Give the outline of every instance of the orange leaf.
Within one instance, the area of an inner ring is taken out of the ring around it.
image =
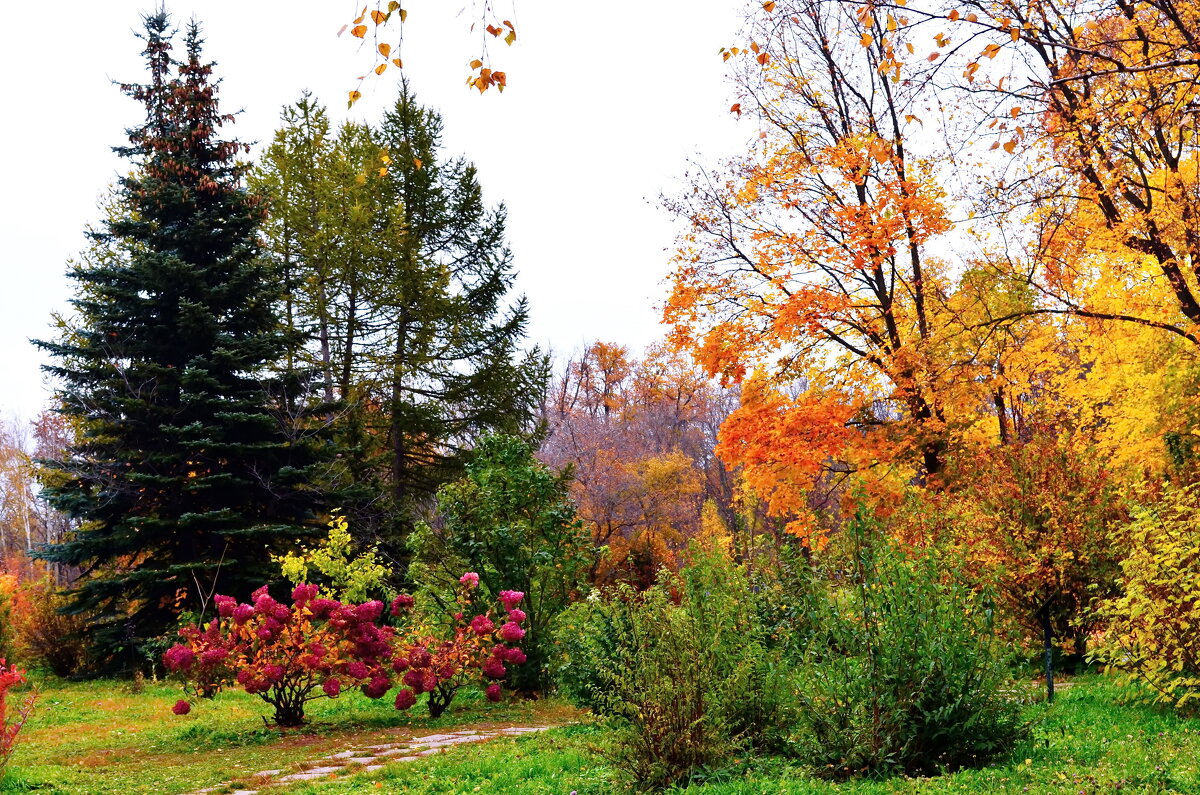
[[[414,156],[413,162],[416,169],[419,170],[422,168],[423,164],[422,160]]]
[[[361,38],[365,37],[367,30],[366,26],[361,24],[356,26],[351,30],[351,34],[356,37]]]
[[[996,149],[1000,147],[1000,142],[996,141],[989,147],[989,151],[995,150]]]
[[[381,56],[385,58],[388,57],[391,51],[391,45],[387,43],[380,43],[378,46],[378,50]]]
[[[988,44],[984,49],[983,53],[986,57],[994,59],[1001,49],[999,45],[992,43],[994,44]]]
[[[376,75],[381,75],[387,68],[388,64],[386,63],[380,63],[374,70]]]
[[[948,18],[952,21],[958,20],[960,16],[959,10],[955,9],[949,13]]]
[[[387,14],[378,10],[373,10],[370,15],[373,22],[377,25],[381,25],[387,20],[388,16]]]
[[[927,60],[931,62],[936,61],[940,56],[940,52],[933,52],[928,56]]]
[[[1017,143],[1015,139],[1007,141],[1003,144],[1003,148],[1007,153],[1012,154],[1014,151]]]
[[[868,33],[864,33],[860,39],[860,44],[865,48],[869,48],[873,44],[874,40],[873,36]]]
[[[770,0],[767,2],[763,3],[763,8],[767,13],[773,12],[776,6],[776,2]]]
[[[476,59],[470,62],[470,68],[473,70],[478,69],[482,67],[482,60]]]
[[[392,63],[398,68],[402,68],[402,60],[399,58],[394,58],[396,59],[392,59]]]
[[[1014,42],[1018,42],[1020,38],[1020,32],[1018,28],[1015,27],[1010,30],[1012,41]]]
[[[406,21],[408,13],[407,9],[401,9],[399,12],[400,19],[402,23]]]
[[[740,116],[742,111],[740,103],[734,103],[730,108],[730,112],[733,112]]]

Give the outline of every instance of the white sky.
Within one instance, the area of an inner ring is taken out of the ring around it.
[[[509,239],[519,276],[517,289],[531,300],[531,341],[567,353],[591,338],[615,341],[638,349],[663,335],[655,306],[662,304],[675,223],[658,205],[658,194],[678,192],[689,160],[713,163],[737,150],[754,133],[729,115],[731,89],[718,50],[736,42],[740,0],[610,0],[602,4],[565,0],[514,0],[519,41],[510,48],[497,41],[490,47],[493,67],[508,72],[509,88],[482,96],[464,86],[470,60],[479,54],[480,33],[470,33],[470,0],[410,0],[402,58],[419,100],[444,114],[446,155],[464,154],[476,163],[488,203],[505,202],[509,209]],[[95,203],[123,166],[110,147],[127,143],[123,131],[140,120],[141,106],[122,95],[112,81],[142,81],[140,12],[152,9],[154,0],[64,0],[51,6],[9,1],[0,4],[0,146],[5,164],[0,206],[0,339],[4,361],[0,389],[0,413],[33,416],[48,397],[37,350],[26,340],[51,336],[50,313],[65,309],[71,288],[65,264],[85,246],[84,229],[100,217]],[[309,88],[337,121],[347,117],[345,97],[372,57],[348,35],[335,34],[363,6],[342,0],[177,0],[167,7],[180,24],[194,14],[204,24],[206,58],[217,61],[222,109],[243,112],[227,133],[247,142],[269,142],[282,107]],[[367,80],[349,118],[376,121],[394,97],[399,73],[393,69]],[[507,18],[510,0],[495,0]]]

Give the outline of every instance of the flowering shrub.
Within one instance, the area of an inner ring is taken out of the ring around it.
[[[36,693],[31,693],[11,720],[8,714],[7,705],[7,696],[10,689],[25,682],[24,672],[13,666],[7,666],[5,658],[0,658],[0,774],[2,774],[15,747],[16,738],[32,711],[36,697]]]
[[[501,605],[508,617],[501,625],[494,619],[491,610],[476,614],[468,620],[465,616],[471,612],[474,604],[473,596],[479,584],[479,576],[469,571],[459,579],[458,610],[447,625],[436,628],[413,628],[412,639],[402,643],[393,661],[393,669],[402,676],[403,686],[396,698],[396,709],[407,709],[415,704],[417,695],[427,692],[430,716],[436,717],[443,713],[460,687],[481,677],[494,680],[485,690],[486,697],[493,702],[501,699],[501,681],[507,674],[506,664],[519,665],[526,662],[526,654],[514,644],[526,634],[520,625],[526,615],[515,607],[524,597],[522,592],[505,591],[500,594]],[[394,612],[404,618],[403,606],[398,611],[393,603]]]
[[[525,661],[524,652],[512,645],[525,634],[519,623],[525,618],[517,606],[524,594],[509,591],[501,600],[508,614],[498,627],[489,610],[466,619],[463,611],[455,613],[449,625],[425,626],[412,616],[416,600],[405,593],[392,600],[391,611],[399,620],[400,629],[379,625],[385,609],[381,601],[350,604],[319,596],[317,585],[300,584],[292,591],[292,607],[274,600],[263,586],[252,594],[252,604],[240,603],[227,595],[213,598],[219,615],[202,628],[191,624],[180,631],[181,641],[164,653],[164,666],[183,679],[188,696],[210,696],[234,684],[272,705],[278,726],[295,726],[303,723],[305,703],[321,697],[337,698],[346,687],[359,687],[365,695],[376,700],[388,694],[398,678],[402,684],[394,702],[397,710],[412,708],[420,693],[429,693],[430,715],[441,715],[461,685],[483,678],[504,679],[507,664],[518,665]],[[465,578],[458,602],[464,611],[471,609],[472,578]],[[187,715],[192,704],[182,699],[171,710],[178,715]],[[500,700],[500,687],[496,682],[485,691],[490,700]]]
[[[391,687],[392,628],[377,625],[385,607],[378,600],[355,605],[318,597],[317,586],[300,584],[293,591],[291,608],[270,597],[265,586],[252,594],[252,604],[240,604],[229,596],[214,597],[219,616],[202,628],[192,625],[180,630],[182,641],[165,652],[164,665],[185,680],[185,693],[208,696],[234,683],[273,706],[276,724],[291,727],[303,723],[305,703],[316,698],[337,696],[344,687],[359,686],[368,697],[381,698]],[[191,706],[183,700],[172,709],[177,714],[187,714]]]

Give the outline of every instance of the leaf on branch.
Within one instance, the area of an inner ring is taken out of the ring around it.
[[[378,50],[381,56],[386,58],[390,55],[391,49],[391,45],[387,43],[380,43],[378,46]]]
[[[767,2],[763,3],[763,9],[769,13],[773,12],[776,6],[776,2],[774,0],[770,0]]]
[[[362,97],[361,92],[355,90],[349,91],[348,108],[352,107],[354,103],[358,101]]]
[[[470,62],[470,68],[473,70],[481,68],[483,64],[481,60],[475,59]]]
[[[378,10],[374,10],[370,13],[373,22],[377,25],[381,25],[388,20],[388,14],[385,13]]]
[[[354,27],[351,31],[352,35],[359,38],[364,38],[366,33],[368,29],[365,25],[359,24]]]
[[[864,33],[860,39],[860,43],[864,48],[868,48],[872,45],[874,41],[874,37],[868,33]]]
[[[376,67],[374,71],[376,75],[381,75],[387,69],[388,65],[385,61],[385,63],[381,63]]]

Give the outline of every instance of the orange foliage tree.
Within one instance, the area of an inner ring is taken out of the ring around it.
[[[842,471],[867,470],[880,463],[911,462],[929,478],[941,473],[947,446],[945,386],[951,375],[949,363],[936,360],[946,318],[942,305],[948,286],[947,267],[930,249],[952,227],[933,160],[912,144],[920,84],[894,80],[897,40],[861,34],[865,17],[885,27],[882,11],[840,3],[792,0],[768,4],[750,17],[747,49],[733,48],[741,95],[732,110],[761,124],[760,145],[748,156],[731,164],[725,177],[704,174],[670,208],[690,224],[679,245],[665,320],[674,326],[674,341],[727,382],[745,382],[741,405],[722,429],[719,452],[729,463],[743,467],[746,484],[768,500],[773,513],[795,515],[791,530],[806,536],[805,495],[824,467],[837,460]]]

